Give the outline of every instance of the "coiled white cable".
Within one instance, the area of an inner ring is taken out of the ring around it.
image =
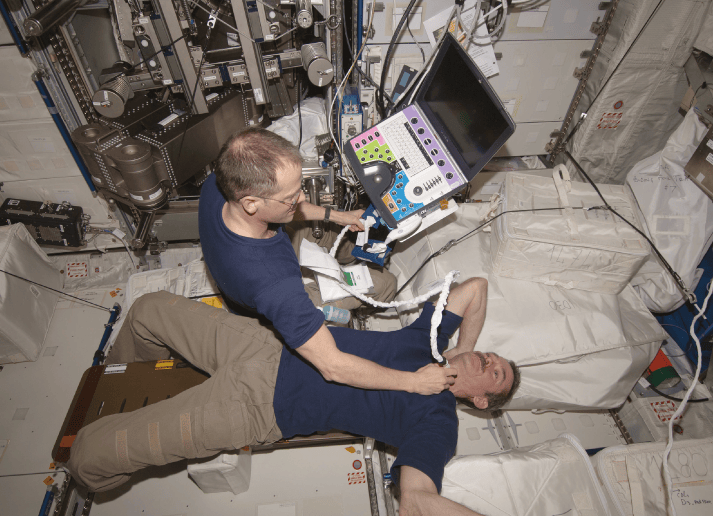
[[[410,300],[398,301],[392,301],[388,303],[378,302],[368,297],[345,284],[339,283],[340,287],[351,295],[364,302],[373,306],[381,308],[389,308],[407,305],[417,305],[423,303],[436,294],[440,293],[431,321],[430,342],[432,355],[437,362],[444,363],[447,368],[449,363],[439,352],[437,346],[437,330],[442,320],[442,313],[445,307],[450,290],[451,283],[459,276],[460,272],[456,270],[452,270],[444,277],[444,284],[435,287],[431,289],[426,293]],[[350,226],[345,226],[337,237],[329,255],[334,258],[341,241],[348,230]],[[361,219],[362,223],[366,226],[366,221]]]

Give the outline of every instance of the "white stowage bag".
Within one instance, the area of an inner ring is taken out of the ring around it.
[[[512,450],[491,455],[456,457],[446,465],[443,481],[442,495],[477,512],[491,516],[525,516],[558,515],[607,516],[611,514],[608,504],[586,452],[574,436],[562,433],[558,438],[527,448]]]
[[[314,97],[302,101],[300,107],[302,122],[302,141],[300,147],[300,151],[304,159],[309,160],[318,160],[318,153],[316,147],[315,137],[327,133],[328,129],[326,118],[324,100]],[[299,144],[300,124],[300,119],[297,105],[295,105],[293,114],[282,117],[276,120],[269,126],[266,129],[275,133],[283,137],[291,142],[295,145]]]
[[[698,186],[687,178],[684,167],[708,131],[691,109],[678,129],[672,134],[663,150],[636,164],[627,175],[627,183],[631,188],[642,212],[652,240],[661,253],[692,292],[695,288],[703,271],[696,268],[713,241],[713,202]],[[670,312],[685,303],[683,296],[668,272],[667,273],[652,255],[631,282],[648,308],[656,312]]]
[[[60,294],[0,272],[0,364],[33,361],[37,359],[43,347],[46,335]],[[22,223],[0,227],[0,269],[57,290],[61,288],[60,270],[54,268],[51,261],[30,235]]]
[[[196,258],[185,265],[172,268],[153,270],[135,274],[130,277],[126,287],[126,291],[121,313],[119,318],[115,324],[107,345],[105,352],[109,350],[115,341],[131,306],[136,299],[145,294],[161,291],[165,291],[191,298],[219,295],[219,290],[208,270],[206,265],[202,258]]]
[[[557,165],[551,178],[513,172],[508,173],[501,189],[502,201],[498,208],[498,214],[504,213],[493,222],[491,249],[493,274],[503,277],[529,280],[571,289],[617,294],[625,287],[647,259],[650,251],[646,239],[619,217],[604,209],[585,210],[581,209],[602,206],[603,202],[596,190],[588,183],[572,182],[565,165]],[[625,185],[598,185],[599,191],[618,214],[641,230],[641,225],[633,196]]]
[[[667,335],[629,285],[616,295],[565,289],[533,282],[496,277],[490,270],[490,236],[481,232],[467,238],[424,266],[398,299],[407,300],[426,292],[453,269],[461,271],[460,281],[473,276],[485,277],[489,280],[487,313],[484,327],[476,346],[477,350],[495,352],[521,366],[522,384],[506,409],[606,409],[620,406],[655,355]],[[425,259],[452,239],[461,237],[478,226],[489,206],[465,203],[457,213],[436,224],[407,242],[401,242],[393,254],[389,268],[401,285],[415,272]],[[418,316],[418,308],[401,307],[400,312],[402,325],[409,324]]]
[[[663,456],[666,442],[616,446],[604,449],[595,455],[592,460],[613,514],[617,516],[673,516],[663,484]],[[677,516],[710,516],[713,512],[713,438],[674,441],[668,464],[673,483],[672,500]]]

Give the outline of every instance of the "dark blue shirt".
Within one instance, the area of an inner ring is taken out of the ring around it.
[[[204,258],[210,272],[223,294],[232,301],[267,318],[274,326],[289,347],[296,348],[308,341],[320,328],[324,321],[324,315],[310,300],[304,288],[299,264],[287,233],[280,226],[275,237],[264,239],[255,239],[237,235],[226,226],[222,217],[222,210],[226,201],[218,189],[215,176],[211,174],[202,187],[199,208],[199,230]]]
[[[405,465],[416,468],[430,477],[440,492],[444,466],[456,451],[457,435],[456,399],[450,391],[444,391],[437,395],[425,396],[399,391],[366,390],[328,382],[311,366],[292,350],[284,349],[281,356],[274,399],[274,405],[277,423],[285,438],[336,429],[374,438],[398,448],[398,455],[391,471],[398,477],[399,467]],[[414,371],[433,362],[430,345],[430,322],[434,306],[428,303],[419,318],[408,327],[392,332],[357,331],[338,327],[329,327],[340,350],[375,362],[383,366],[404,371]],[[440,353],[447,347],[448,339],[461,323],[462,318],[445,310],[437,339]]]

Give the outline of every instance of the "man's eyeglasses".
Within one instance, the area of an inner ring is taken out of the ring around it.
[[[287,206],[291,209],[293,209],[298,202],[300,198],[302,192],[300,191],[299,191],[293,200],[288,202],[289,201],[281,201],[276,199],[270,198],[260,197],[262,196],[251,195],[252,197],[256,197],[265,200],[270,200],[281,203],[282,204]],[[238,199],[239,200],[248,196],[245,196]]]

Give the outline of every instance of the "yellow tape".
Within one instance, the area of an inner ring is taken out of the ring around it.
[[[158,370],[173,369],[175,360],[160,360],[158,361],[157,361],[155,366],[155,370]]]

